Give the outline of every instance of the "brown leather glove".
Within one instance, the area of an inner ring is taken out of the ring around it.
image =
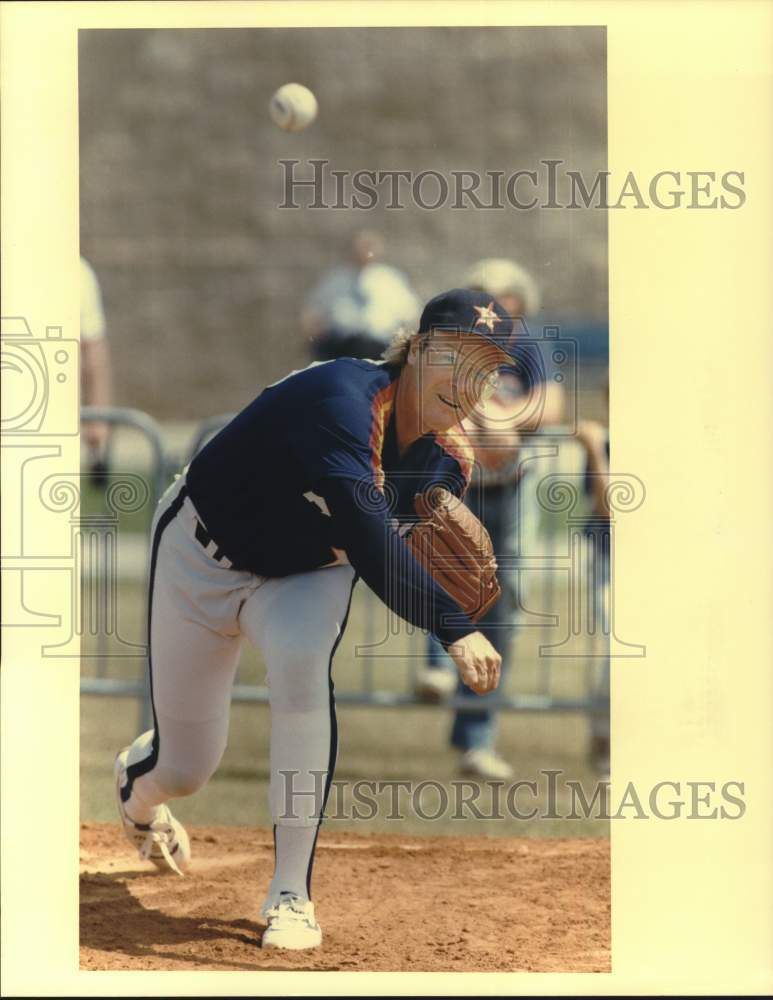
[[[435,487],[414,497],[414,508],[421,519],[404,538],[415,557],[432,576],[438,584],[444,588],[473,622],[483,616],[501,596],[501,589],[496,577],[497,565],[490,536],[481,522],[464,504],[445,488]]]

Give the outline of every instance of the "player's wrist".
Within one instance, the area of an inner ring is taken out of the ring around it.
[[[473,624],[460,628],[443,628],[442,635],[436,632],[435,636],[446,651],[448,652],[449,647],[473,635],[479,631]]]

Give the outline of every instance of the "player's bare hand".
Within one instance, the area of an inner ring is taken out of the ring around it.
[[[485,636],[479,630],[465,636],[448,647],[448,652],[456,665],[462,680],[465,685],[476,693],[482,695],[496,689],[499,683],[501,668],[501,656]]]

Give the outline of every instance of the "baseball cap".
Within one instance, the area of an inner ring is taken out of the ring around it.
[[[434,330],[478,335],[500,348],[509,359],[513,357],[516,346],[512,320],[500,304],[488,293],[457,288],[440,294],[427,302],[420,319],[418,333],[429,333]]]

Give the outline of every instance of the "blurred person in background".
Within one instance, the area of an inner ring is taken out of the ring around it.
[[[475,433],[476,469],[465,502],[488,529],[496,556],[522,554],[537,531],[538,506],[525,496],[524,482],[529,475],[519,460],[521,433],[561,422],[565,395],[560,384],[534,378],[538,373],[506,368],[500,370],[498,391],[464,426]],[[455,712],[449,744],[461,753],[460,772],[482,778],[506,780],[513,776],[513,767],[496,752],[496,712],[487,696]],[[475,291],[482,291],[495,297],[513,320],[515,329],[524,330],[523,319],[539,311],[540,297],[534,278],[522,267],[510,259],[491,258],[478,261],[465,276],[464,286]],[[479,627],[502,657],[502,678],[509,670],[513,627],[519,603],[515,580],[520,576],[516,571],[499,570],[504,595],[479,622]],[[456,693],[468,701],[464,685],[458,685],[452,663],[440,644],[429,637],[427,666],[417,673],[416,694],[424,701],[440,701]],[[534,406],[536,393],[541,405]]]
[[[611,598],[610,589],[611,536],[609,498],[608,493],[610,444],[608,427],[597,421],[585,420],[578,423],[576,438],[586,451],[585,476],[585,491],[589,499],[590,509],[584,531],[589,547],[589,572],[588,585],[592,602],[594,619],[592,625],[594,631],[608,638],[611,628],[609,611]],[[594,711],[590,717],[590,763],[601,777],[608,778],[610,773],[610,663],[607,649],[594,683],[592,693]]]
[[[385,247],[382,235],[373,231],[360,231],[355,234],[351,242],[348,263],[335,268],[325,275],[311,292],[301,317],[302,329],[311,342],[311,352],[314,359],[322,361],[342,357],[377,360],[400,328],[414,329],[421,310],[421,302],[401,271],[380,261]]]
[[[112,390],[110,348],[106,333],[106,323],[100,286],[95,271],[88,261],[81,256],[80,261],[80,346],[81,374],[81,406],[111,406]],[[107,452],[110,430],[109,424],[101,421],[89,421],[82,424],[82,438],[88,450],[90,470],[98,481],[104,481],[107,471]]]

